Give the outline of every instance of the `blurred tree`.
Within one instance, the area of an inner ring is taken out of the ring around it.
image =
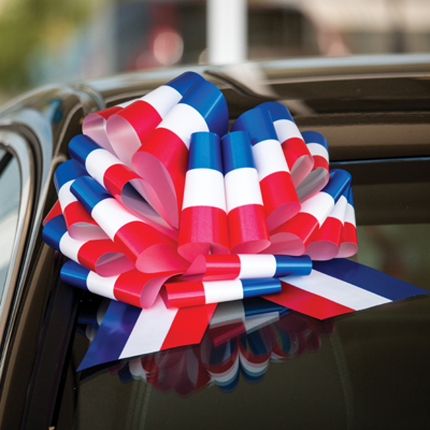
[[[47,50],[61,50],[62,43],[67,39],[75,28],[87,18],[91,9],[88,0],[4,0],[0,6],[0,87],[9,93],[19,91],[29,87],[29,79],[27,71],[29,66],[28,57],[36,47],[42,46]]]

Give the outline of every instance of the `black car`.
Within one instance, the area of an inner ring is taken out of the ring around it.
[[[0,364],[0,427],[5,429],[230,428],[284,428],[377,429],[430,428],[430,384],[430,297],[425,295],[322,321],[291,311],[278,312],[278,316],[249,333],[241,333],[209,348],[205,343],[111,363],[76,372],[97,327],[97,313],[101,314],[106,303],[100,298],[62,283],[58,273],[65,258],[42,242],[42,221],[57,200],[52,178],[55,168],[68,158],[67,145],[71,138],[80,132],[83,119],[88,114],[138,97],[178,75],[184,70],[167,69],[63,86],[52,86],[30,93],[4,107],[0,115],[0,236],[2,240],[0,322],[1,349]],[[328,140],[331,168],[341,168],[351,172],[358,229],[359,253],[353,259],[430,291],[430,267],[428,263],[430,230],[430,56],[415,55],[265,62],[255,66],[255,80],[239,81],[230,76],[228,67],[191,67],[218,86],[226,97],[231,121],[262,102],[276,99],[286,104],[301,130],[316,130]]]

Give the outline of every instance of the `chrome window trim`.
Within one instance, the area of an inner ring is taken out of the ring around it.
[[[19,285],[18,282],[20,274],[21,262],[26,247],[27,235],[30,228],[30,223],[32,215],[32,210],[34,206],[35,184],[35,167],[34,160],[29,143],[25,138],[12,131],[0,129],[0,141],[14,156],[18,162],[21,178],[21,193],[16,230],[10,263],[5,281],[4,290],[0,298],[0,337],[2,354],[0,360],[0,374],[1,376],[4,364],[4,356],[3,352],[10,341],[11,333],[7,329],[11,320],[15,317],[16,309],[14,306],[14,299],[18,294]]]

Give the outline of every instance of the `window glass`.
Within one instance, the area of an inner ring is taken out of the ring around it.
[[[20,197],[21,182],[18,162],[14,156],[3,148],[0,148],[0,244],[0,293],[2,294],[11,257],[14,241],[18,217]]]
[[[425,289],[430,290],[430,266],[428,263],[428,245],[430,238],[430,224],[395,224],[389,225],[360,226],[358,229],[358,240],[359,246],[358,261],[363,264],[370,266],[403,280]]]

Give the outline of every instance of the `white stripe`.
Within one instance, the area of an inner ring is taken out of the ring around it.
[[[318,143],[308,143],[306,144],[310,152],[313,156],[319,156],[324,157],[328,162],[329,158],[329,155],[327,149],[322,145]]]
[[[100,148],[93,151],[88,155],[85,161],[85,166],[87,171],[100,185],[104,186],[104,175],[107,170],[112,166],[118,164],[125,165],[120,160],[108,151],[104,149]]]
[[[295,138],[299,138],[303,140],[302,136],[297,126],[293,121],[285,119],[280,119],[276,121],[275,120],[274,125],[275,129],[278,139],[281,143],[288,139]]]
[[[78,257],[79,249],[83,246],[85,242],[71,238],[67,231],[61,238],[59,244],[60,252],[64,255],[73,260],[79,263]]]
[[[317,219],[320,227],[329,215],[334,206],[334,201],[332,197],[327,193],[323,192],[319,192],[319,193],[305,201],[302,206],[300,213],[307,213],[313,216]]]
[[[90,291],[96,294],[109,299],[117,300],[114,294],[114,287],[119,275],[110,277],[103,277],[94,272],[90,271],[87,278],[87,286]]]
[[[239,254],[240,264],[241,264],[240,271],[238,278],[240,279],[267,278],[273,277],[276,272],[276,260],[274,255],[263,255]]]
[[[210,321],[210,327],[216,327],[223,326],[229,324],[233,322],[241,322],[245,321],[245,314],[244,310],[243,301],[232,301],[223,303],[216,307],[215,311]]]
[[[317,271],[313,270],[309,276],[286,277],[281,279],[283,281],[309,292],[333,301],[337,303],[355,310],[360,310],[382,304],[391,302],[391,300],[368,291],[333,277],[329,276]]]
[[[179,309],[175,308],[167,309],[161,297],[159,295],[151,308],[142,310],[122,351],[119,358],[141,355],[147,353],[155,352],[160,350],[164,341],[167,336]]]
[[[62,186],[61,187],[58,193],[58,198],[63,212],[68,205],[77,201],[76,197],[71,193],[70,188],[74,181],[74,179],[70,181],[69,181]]]
[[[243,298],[243,288],[242,284],[240,280],[235,280],[231,281],[220,281],[202,282],[204,288],[205,294],[205,302],[206,304],[222,302],[227,301],[239,300]]]
[[[275,311],[261,315],[253,316],[246,318],[245,322],[245,326],[247,334],[269,324],[273,323],[279,320],[279,312]]]
[[[343,225],[344,222],[347,205],[347,199],[342,195],[336,203],[329,215],[329,217],[338,219]]]
[[[353,224],[355,227],[356,225],[355,210],[353,206],[349,203],[348,202],[346,209],[345,218],[345,222],[347,222]]]
[[[164,119],[174,106],[181,100],[182,96],[177,90],[172,87],[165,85],[159,87],[142,97],[141,100],[142,100],[150,104],[158,112],[162,119]]]
[[[199,169],[194,169],[187,171],[186,176],[183,205],[183,209],[196,206],[206,206],[218,208],[226,212],[226,205],[225,190],[224,177],[222,173],[216,170],[204,168]]]
[[[290,172],[280,143],[276,140],[271,139],[260,142],[252,147],[253,158],[254,160],[260,181],[271,174],[277,172]]]
[[[110,238],[113,240],[115,235],[120,228],[131,222],[138,221],[142,223],[143,221],[129,213],[122,205],[113,198],[108,198],[99,202],[92,210],[91,214],[94,219]]]
[[[183,142],[189,148],[191,134],[200,131],[209,131],[208,125],[200,113],[196,109],[189,105],[184,103],[179,103],[173,107],[173,108],[163,121],[159,124],[157,128],[162,128],[170,130],[178,136]]]
[[[241,168],[229,171],[225,177],[227,211],[229,212],[237,207],[254,204],[264,205],[263,204],[258,178],[258,174],[255,168]]]

